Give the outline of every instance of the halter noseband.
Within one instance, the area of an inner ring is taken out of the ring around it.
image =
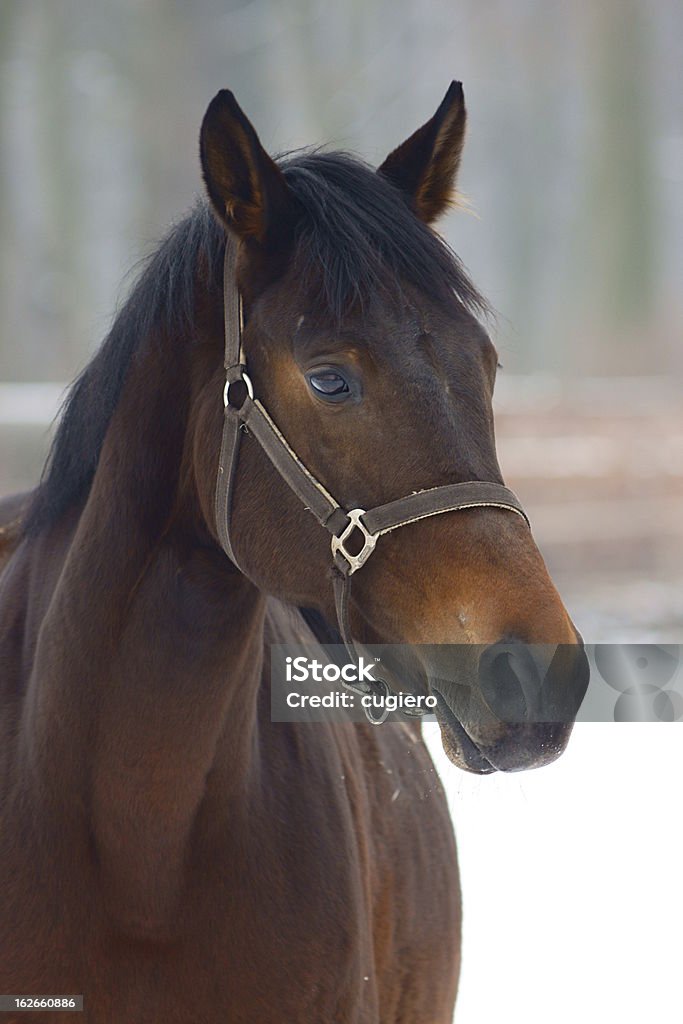
[[[518,514],[529,525],[529,520],[515,494],[503,485],[486,481],[472,481],[444,485],[413,493],[367,511],[360,508],[345,510],[300,460],[254,393],[251,381],[246,372],[246,360],[242,345],[242,303],[235,280],[236,246],[227,240],[223,277],[225,345],[224,423],[215,499],[215,511],[218,535],[223,549],[235,566],[239,568],[230,539],[230,520],[242,431],[247,432],[257,441],[277,471],[316,519],[330,533],[333,568],[333,586],[339,631],[352,659],[357,657],[350,629],[349,610],[351,576],[369,560],[379,537],[403,526],[441,513],[491,506]],[[378,694],[385,698],[391,691],[385,681],[378,679],[374,682],[344,683],[348,688],[361,695]],[[384,709],[376,715],[370,707],[364,707],[366,715],[374,725],[383,722],[390,712]],[[364,543],[356,554],[346,544],[357,531]],[[426,712],[421,709],[402,709],[405,715],[418,716]]]

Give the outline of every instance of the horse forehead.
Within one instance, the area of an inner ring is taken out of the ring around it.
[[[364,298],[363,302],[349,303],[348,313],[339,319],[326,311],[324,304],[283,286],[257,304],[255,324],[263,329],[273,339],[291,340],[295,345],[305,347],[307,343],[316,341],[322,336],[330,340],[349,341],[371,349],[385,350],[393,345],[408,349],[414,347],[427,324],[434,322],[435,310],[427,304],[422,309],[413,301],[373,295]]]
[[[303,355],[323,342],[329,353],[345,346],[365,352],[380,363],[390,361],[397,372],[402,365],[409,373],[421,366],[421,371],[439,375],[438,366],[444,371],[450,366],[450,372],[471,371],[480,363],[487,333],[478,321],[455,301],[446,307],[410,287],[395,295],[380,291],[366,296],[362,302],[350,303],[348,313],[338,319],[326,311],[324,302],[306,292],[297,281],[289,273],[256,303],[254,325],[263,330],[270,343],[281,343],[287,351]]]

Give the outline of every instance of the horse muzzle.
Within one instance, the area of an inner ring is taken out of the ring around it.
[[[454,764],[470,772],[487,774],[497,770],[509,772],[539,767],[552,762],[564,751],[588,684],[589,674],[588,661],[582,644],[532,645],[508,640],[473,651],[466,651],[448,667],[441,659],[437,673],[430,672],[430,686],[437,699],[436,714],[441,730],[444,749]]]

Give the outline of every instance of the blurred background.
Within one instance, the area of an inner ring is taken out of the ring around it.
[[[498,312],[493,331],[503,364],[497,396],[500,461],[508,481],[529,508],[540,545],[584,635],[592,642],[628,638],[669,640],[683,622],[683,331],[683,7],[674,0],[489,0],[347,0],[193,0],[118,0],[1,0],[0,16],[0,492],[30,487],[38,478],[60,394],[101,340],[138,261],[199,192],[197,133],[207,102],[220,87],[231,86],[272,153],[316,142],[355,150],[374,163],[432,114],[453,77],[464,81],[471,125],[459,184],[473,212],[453,212],[440,226]]]
[[[102,338],[140,260],[200,191],[196,137],[207,102],[220,87],[232,88],[272,153],[316,142],[354,150],[375,163],[432,114],[453,77],[463,80],[471,119],[460,184],[474,213],[454,212],[440,226],[498,312],[492,332],[503,362],[496,398],[500,461],[507,479],[524,501],[556,582],[587,641],[679,642],[683,620],[683,8],[676,0],[288,0],[117,0],[0,0],[0,493],[33,486],[39,475],[61,394]],[[459,1024],[502,1019],[527,1023],[611,1020],[679,1024],[682,1017],[677,931],[683,908],[677,870],[683,851],[676,807],[681,761],[678,725],[580,725],[567,753],[556,765],[529,776],[473,780],[445,763],[436,734],[430,735],[452,803],[460,842],[465,896],[465,947]]]

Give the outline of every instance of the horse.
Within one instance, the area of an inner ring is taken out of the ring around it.
[[[452,200],[467,122],[462,87],[454,82],[434,115],[376,169],[350,154],[309,149],[272,159],[231,92],[223,90],[210,103],[201,127],[199,154],[206,193],[152,254],[100,348],[70,390],[40,483],[32,493],[6,502],[0,595],[0,991],[31,995],[83,994],[85,1016],[51,1008],[21,1013],[23,1022],[85,1019],[89,1024],[216,1023],[446,1024],[452,1017],[459,977],[461,900],[455,843],[447,804],[415,718],[388,722],[272,722],[268,652],[273,644],[319,645],[346,626],[352,644],[413,644],[426,693],[438,678],[437,716],[446,753],[457,767],[480,774],[540,767],[563,752],[587,682],[583,644],[549,576],[524,516],[503,483],[495,452],[492,401],[498,355],[486,329],[486,303],[433,225]],[[544,681],[544,715],[535,715],[529,665],[513,654],[527,645],[556,645],[562,652]],[[282,470],[286,461],[342,515],[330,537]],[[360,513],[413,499],[431,505],[376,537]],[[365,552],[375,548],[345,593],[344,623],[336,617],[339,562]],[[225,508],[221,443],[228,421],[236,454]],[[226,379],[224,343],[238,329],[239,369]],[[273,433],[269,448],[242,411],[247,403]],[[447,663],[454,646],[465,653],[467,683]],[[478,500],[443,501],[465,485]],[[514,722],[506,712],[511,701],[523,707]],[[353,551],[349,529],[363,533]]]

